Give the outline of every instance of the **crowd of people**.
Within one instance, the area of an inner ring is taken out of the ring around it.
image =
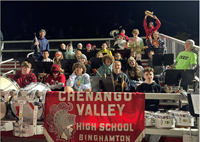
[[[113,46],[115,50],[111,50],[107,42],[102,43],[101,47],[102,49],[98,51],[95,45],[87,44],[85,48],[84,48],[82,43],[78,43],[75,51],[72,44],[61,43],[59,50],[55,53],[55,57],[51,60],[49,57],[50,48],[49,41],[45,38],[46,32],[43,28],[39,32],[40,38],[35,38],[31,46],[34,51],[34,56],[35,61],[49,62],[53,62],[51,69],[50,74],[44,73],[40,73],[36,75],[31,71],[31,63],[24,61],[21,65],[21,72],[15,75],[14,79],[19,85],[22,88],[31,83],[39,81],[36,76],[46,78],[41,82],[48,86],[53,91],[65,91],[70,92],[77,91],[92,92],[92,86],[89,76],[112,77],[114,81],[113,83],[116,92],[134,92],[157,93],[162,93],[166,91],[159,85],[158,76],[164,71],[168,69],[194,69],[197,65],[197,55],[191,51],[195,44],[193,40],[189,39],[185,41],[185,50],[179,53],[174,64],[167,66],[154,66],[152,61],[154,53],[153,49],[158,48],[163,48],[163,54],[167,54],[167,49],[164,42],[159,36],[158,30],[162,24],[156,16],[152,16],[156,21],[157,25],[154,27],[154,22],[149,22],[147,27],[146,19],[149,15],[147,14],[144,18],[143,24],[146,35],[146,39],[144,42],[142,38],[138,37],[139,33],[139,29],[133,29],[132,33],[134,37],[130,38],[126,34],[124,29],[117,35]],[[147,100],[145,110],[158,111],[159,101],[157,100]],[[72,72],[70,75],[67,69],[62,67],[61,60],[75,60],[75,62],[72,66]],[[145,49],[152,49],[147,53],[148,59],[148,67],[144,69],[140,60],[145,57]],[[92,58],[100,59],[102,61],[98,68],[92,68],[91,63],[93,62]],[[129,51],[129,55],[122,55],[120,51]],[[174,93],[180,92],[178,89]],[[67,72],[69,75],[65,76]]]
[[[142,38],[138,37],[139,33],[139,29],[132,29],[133,38],[129,38],[125,33],[124,29],[117,35],[113,46],[115,50],[111,50],[107,42],[102,43],[101,50],[97,50],[95,45],[87,44],[85,48],[84,48],[82,43],[78,43],[75,51],[72,44],[61,43],[59,50],[55,53],[55,57],[51,60],[49,57],[50,48],[49,41],[45,38],[46,32],[43,28],[39,32],[40,38],[35,38],[31,46],[34,51],[34,56],[35,61],[49,62],[53,62],[50,74],[44,73],[39,73],[35,75],[31,70],[31,63],[24,61],[21,65],[21,72],[15,75],[14,79],[19,85],[21,89],[32,82],[37,82],[37,78],[45,77],[45,79],[41,82],[45,84],[52,90],[79,91],[92,91],[90,80],[90,76],[99,76],[103,77],[108,76],[112,76],[114,79],[115,91],[125,91],[132,92],[136,91],[141,92],[150,92],[154,93],[158,92],[162,92],[162,87],[159,86],[158,76],[167,69],[194,69],[197,64],[197,55],[191,51],[195,44],[193,40],[189,39],[185,41],[185,51],[179,53],[175,63],[169,66],[154,66],[152,60],[154,53],[153,49],[157,48],[163,48],[163,54],[167,54],[167,49],[164,42],[159,36],[158,30],[161,25],[161,23],[156,16],[152,16],[156,21],[157,25],[154,27],[154,22],[149,22],[147,27],[146,19],[149,15],[147,14],[144,18],[143,24],[146,35],[146,39],[144,43]],[[68,69],[62,67],[61,60],[76,60],[72,66],[72,74],[69,74]],[[151,49],[153,50],[148,50],[148,68],[144,69],[141,63],[141,59],[144,58],[144,54],[145,49]],[[102,60],[101,64],[95,69],[91,67],[92,58],[96,58]],[[125,53],[129,53],[129,55],[121,54],[121,51],[130,51]],[[69,75],[65,76],[67,72]]]

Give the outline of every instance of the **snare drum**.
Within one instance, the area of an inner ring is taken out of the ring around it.
[[[0,83],[0,88],[2,91],[15,90],[16,91],[20,89],[19,85],[12,79],[5,76],[0,76],[1,84]]]
[[[194,126],[194,117],[192,117],[188,111],[183,111],[173,110],[169,110],[168,113],[174,116],[176,121],[176,127],[179,127],[177,128],[182,127],[190,127]]]
[[[28,85],[22,89],[20,90],[23,91],[27,91],[27,94],[30,98],[30,102],[23,105],[23,117],[24,121],[33,121],[34,104],[35,105],[39,106],[38,107],[37,120],[42,119],[44,110],[44,106],[43,102],[45,101],[46,92],[51,90],[48,86],[42,83],[36,82],[32,82],[32,83]],[[19,103],[14,100],[14,98],[12,98],[11,101],[11,110],[15,116],[16,117],[18,118],[19,116]],[[41,100],[35,96],[35,95],[37,91],[42,92],[42,97],[40,97]],[[26,96],[18,96],[18,100],[26,100]]]
[[[168,129],[171,128],[175,128],[175,119],[172,115],[164,113],[156,113],[155,116],[155,127],[158,128],[164,128]]]
[[[13,90],[18,91],[20,88],[18,84],[12,79],[6,76],[0,76],[0,83],[1,81],[0,86],[0,90],[4,91],[8,91]],[[8,92],[7,96],[8,95],[7,99],[8,98],[6,101],[2,96],[0,101],[1,103],[1,119],[3,119],[7,113],[7,109],[6,102],[9,101],[10,97]]]

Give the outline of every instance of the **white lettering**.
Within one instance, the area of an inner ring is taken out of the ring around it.
[[[84,107],[84,104],[81,105],[81,109],[79,104],[76,104],[78,111],[79,115],[82,115]]]
[[[101,104],[101,116],[107,116],[107,113],[104,113],[104,104]]]
[[[82,142],[83,138],[83,134],[79,134],[79,140],[81,140]]]
[[[65,101],[66,99],[66,97],[61,98],[63,97],[62,96],[63,92],[59,92],[59,101]]]
[[[117,104],[117,106],[119,110],[119,115],[122,116],[122,112],[125,105],[126,104],[122,104],[121,108],[119,104]]]
[[[97,113],[97,106],[98,105],[94,104],[94,116],[100,116],[100,113]]]
[[[77,101],[84,101],[84,99],[80,97],[83,97],[83,94],[81,92],[77,92]]]
[[[110,131],[110,124],[108,123],[106,123],[106,131]]]
[[[104,101],[111,101],[111,92],[104,92]]]
[[[126,101],[130,101],[132,98],[132,93],[124,93],[124,100]],[[129,97],[126,96],[130,95],[129,96]]]
[[[102,101],[102,99],[101,92],[96,92],[96,95],[94,101]]]
[[[114,100],[117,101],[121,101],[121,93],[115,92],[114,93]]]
[[[108,107],[108,116],[116,116],[114,115],[116,114],[111,112],[116,110],[115,109],[111,107],[115,107],[115,104],[109,104]]]
[[[86,101],[93,101],[93,92],[86,92]]]
[[[86,109],[85,116],[90,115],[92,115],[91,105],[89,104],[87,104]]]
[[[122,131],[122,124],[120,123],[118,123],[118,131]]]
[[[67,93],[68,99],[68,101],[74,101],[74,92],[69,92]],[[72,98],[72,100],[69,99]]]
[[[104,131],[104,123],[100,123],[99,127],[99,131]]]

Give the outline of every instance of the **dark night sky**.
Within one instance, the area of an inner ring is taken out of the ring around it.
[[[120,25],[125,29],[128,36],[132,36],[131,32],[134,28],[138,28],[140,31],[140,36],[144,36],[145,34],[143,27],[144,10],[154,11],[155,15],[159,18],[162,24],[159,31],[167,35],[173,36],[177,34],[177,32],[185,32],[191,34],[191,38],[198,38],[199,34],[199,2],[188,2],[181,1],[174,2],[170,1],[160,2],[152,1],[154,2],[144,2],[146,1],[138,2],[133,1],[131,2],[108,2],[104,1],[100,2],[69,2],[65,1],[55,2],[54,1],[48,2],[45,1],[41,2],[5,2],[1,2],[1,30],[4,35],[4,40],[20,40],[27,39],[32,40],[34,36],[34,32],[38,33],[41,28],[44,28],[47,32],[47,39],[70,38],[91,38],[110,37],[109,32],[114,29],[117,29]],[[152,19],[149,17],[148,21]]]

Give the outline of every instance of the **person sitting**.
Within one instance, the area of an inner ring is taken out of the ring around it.
[[[142,83],[142,79],[143,67],[138,65],[134,58],[132,57],[131,56],[128,60],[128,70],[127,68],[126,73],[129,78],[132,89],[133,88]]]
[[[66,44],[62,43],[60,46],[60,49],[58,49],[62,52],[66,52]]]
[[[66,87],[65,87],[64,91],[68,92],[81,91],[87,92],[91,92],[91,86],[90,77],[86,72],[86,68],[84,64],[80,62],[76,62],[78,63],[73,64],[72,71],[73,69],[73,73],[69,76],[69,78],[66,83]]]
[[[54,64],[58,64],[60,68],[60,72],[63,73],[64,73],[64,68],[63,70],[60,62],[60,60],[64,59],[63,58],[63,55],[61,51],[57,51],[55,54],[55,58],[54,56],[53,61]]]
[[[45,81],[45,84],[53,91],[64,91],[64,89],[66,81],[65,75],[61,74],[60,72],[60,68],[58,64],[53,64],[51,67],[51,74],[48,75]]]
[[[78,61],[80,57],[82,54],[83,53],[79,50],[78,49],[75,53],[74,59],[78,59],[76,60]]]
[[[103,54],[101,52],[97,52],[96,57],[97,58],[103,58]]]
[[[12,78],[17,82],[17,84],[21,87],[19,88],[23,88],[28,85],[32,82],[37,82],[37,78],[35,74],[33,72],[32,74],[31,67],[31,63],[30,63],[26,61],[24,61],[23,63],[22,61],[21,67],[21,71]]]
[[[141,56],[139,54],[137,57],[137,53],[135,51],[131,51],[130,56],[131,57],[133,57],[136,61],[138,64],[138,65],[142,66],[142,64],[140,60],[141,60]]]
[[[77,46],[77,50],[78,50],[82,51],[83,49],[82,50],[83,46],[82,43],[78,43]]]
[[[88,64],[87,58],[83,53],[79,58],[79,62],[83,63],[85,65],[86,69],[86,73],[90,75],[93,73],[92,69],[90,65],[91,64]]]
[[[186,39],[185,46],[185,51],[180,52],[177,57],[176,60],[175,64],[170,67],[171,68],[173,68],[175,65],[175,69],[181,69],[179,70],[183,69],[181,70],[188,69],[194,69],[196,67],[197,63],[197,55],[192,51],[190,50],[192,50],[194,45],[195,45],[195,42],[193,40],[189,39],[187,41]]]
[[[67,45],[66,50],[66,51],[62,53],[64,53],[65,59],[73,59],[75,54],[73,51],[73,47],[71,43]]]
[[[103,43],[101,47],[102,47],[102,50],[98,51],[101,52],[103,54],[107,54],[112,55],[112,53],[108,48],[107,50],[108,46],[107,43]]]
[[[115,40],[114,47],[116,49],[118,49],[123,50],[126,46],[126,40],[122,39],[124,38],[124,34],[122,33],[120,33],[118,38],[116,42]]]
[[[154,19],[156,19],[156,23],[157,23],[156,27],[154,27],[154,23],[153,22],[149,22],[148,25],[150,27],[147,27],[147,21],[146,20],[149,15],[150,17],[150,14],[146,14],[148,15],[145,15],[143,22],[143,26],[146,33],[146,43],[148,43],[149,37],[151,37],[153,33],[154,32],[158,30],[160,28],[161,24],[160,20],[154,15],[153,16]]]
[[[121,54],[117,52],[114,54],[115,61],[123,60],[122,59]]]
[[[97,45],[92,45],[91,50],[92,53],[97,53],[96,46]]]
[[[149,48],[164,48],[164,54],[168,53],[167,52],[167,49],[166,48],[163,40],[161,38],[160,40],[159,33],[160,32],[156,31],[154,33],[153,31],[153,36],[151,37],[150,35],[149,39],[149,42],[147,44]]]
[[[142,52],[142,49],[148,48],[144,46],[144,43],[142,38],[138,37],[139,33],[139,30],[137,29],[133,29],[132,33],[133,35],[133,37],[130,41],[129,39],[128,46],[127,48],[132,50],[130,51],[135,51],[138,55],[139,53],[141,57]]]
[[[53,62],[53,60],[47,57],[49,57],[49,51],[48,50],[44,50],[43,53],[43,58],[42,62]]]
[[[110,76],[111,74],[112,71],[113,73],[113,67],[112,69],[114,61],[114,57],[111,55],[107,54],[106,56],[105,54],[102,60],[103,64],[98,70],[96,74],[96,76],[105,76],[103,75]]]
[[[131,87],[130,86],[129,79],[126,74],[121,71],[122,65],[121,67],[121,62],[119,61],[115,61],[113,64],[113,75],[115,88],[115,92],[122,92],[126,91],[124,92],[129,92]],[[122,79],[123,77],[123,81],[122,83]]]
[[[49,41],[45,38],[46,32],[44,29],[41,29],[39,32],[39,36],[41,36],[37,39],[39,40],[35,40],[38,38],[35,38],[31,46],[31,49],[34,50],[34,57],[35,61],[42,61],[42,52],[43,50],[47,50],[50,51],[49,45]]]
[[[153,59],[154,51],[152,51],[150,50],[148,54],[149,57],[148,62],[148,67],[150,67],[154,69],[154,75],[158,75],[162,73],[164,71],[164,67],[162,66],[153,66]]]
[[[86,46],[86,52],[89,52],[90,54],[91,50],[91,44],[89,42]]]
[[[125,30],[123,29],[122,28],[120,33],[123,33],[124,35],[124,41],[125,39],[127,43],[129,41],[129,37],[126,35],[125,34]]]

